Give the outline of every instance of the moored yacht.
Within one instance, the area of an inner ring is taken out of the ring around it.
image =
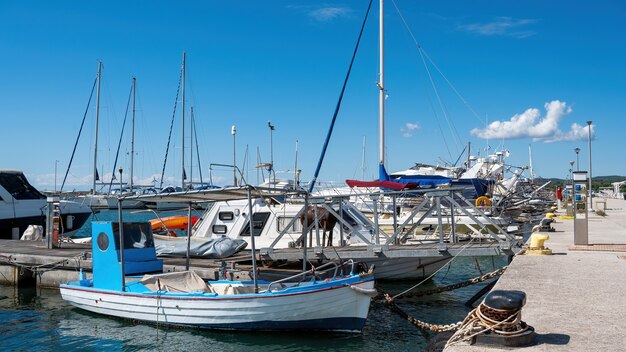
[[[46,219],[45,212],[47,205],[46,197],[31,185],[26,178],[23,172],[14,170],[0,170],[0,239],[19,239],[21,235],[29,225],[41,225],[45,228]],[[60,200],[60,211],[62,219],[61,226],[62,233],[65,233],[79,229],[87,220],[93,211],[87,206],[76,202]]]

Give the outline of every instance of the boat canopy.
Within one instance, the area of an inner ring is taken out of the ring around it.
[[[351,188],[356,187],[374,187],[390,189],[399,190],[414,189],[419,188],[418,183],[401,183],[390,181],[368,181],[350,180],[346,180],[346,184]]]
[[[305,195],[304,191],[257,187],[246,185],[238,187],[228,187],[216,189],[194,190],[179,192],[152,194],[120,197],[120,200],[139,200],[153,202],[174,202],[189,203],[193,204],[214,201],[227,201],[248,199],[249,195],[253,198],[272,198],[288,196]]]

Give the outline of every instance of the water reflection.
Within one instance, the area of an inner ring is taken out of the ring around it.
[[[0,345],[3,350],[54,351],[160,351],[240,351],[244,350],[265,351],[390,351],[421,350],[432,334],[420,331],[396,314],[389,310],[384,302],[373,302],[363,334],[295,333],[210,331],[168,328],[134,323],[128,321],[106,317],[74,308],[62,300],[58,290],[36,289],[18,289],[0,286],[0,300]],[[398,305],[409,314],[421,320],[441,324],[447,324],[463,319],[469,310],[463,303],[481,288],[474,286],[431,296],[398,300]],[[481,274],[472,258],[460,259],[454,262],[449,271],[445,269],[432,280],[421,285],[419,290],[431,289],[462,281]],[[381,283],[380,287],[389,292],[398,293],[416,284],[416,282]],[[505,264],[506,260],[500,257],[495,260],[484,258],[478,261],[483,272],[492,271],[492,265],[499,267]]]

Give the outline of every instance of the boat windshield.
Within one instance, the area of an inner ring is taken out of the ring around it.
[[[47,198],[42,194],[30,184],[27,180],[25,176],[22,172],[2,172],[0,175],[0,185],[8,191],[14,198],[18,200],[41,199]]]
[[[130,249],[153,248],[154,244],[150,223],[144,222],[139,222],[135,223],[124,223],[124,249]],[[119,249],[119,223],[115,222],[113,224],[114,237],[116,249]]]

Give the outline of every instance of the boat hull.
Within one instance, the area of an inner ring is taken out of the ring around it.
[[[64,299],[78,308],[105,315],[157,324],[171,325],[209,329],[236,330],[314,330],[360,332],[365,324],[371,298],[358,290],[373,290],[374,279],[351,284],[344,284],[336,286],[325,286],[318,289],[302,292],[285,293],[269,292],[259,294],[225,295],[195,293],[185,294],[130,293],[90,288],[70,283],[59,286]]]
[[[439,257],[422,257],[378,258],[359,258],[358,260],[365,263],[369,266],[375,265],[376,278],[382,280],[401,280],[422,279],[427,277],[434,273],[450,261],[452,257]]]
[[[46,228],[46,218],[41,207],[45,206],[45,202],[40,202],[34,206],[24,207],[15,207],[16,211],[12,214],[6,216],[0,215],[0,239],[8,239],[19,240],[22,235],[29,225],[41,225],[45,234]],[[62,201],[61,204],[61,215],[63,227],[63,234],[66,235],[81,228],[93,213],[88,208],[80,209],[69,202]],[[71,228],[67,225],[72,224]]]

